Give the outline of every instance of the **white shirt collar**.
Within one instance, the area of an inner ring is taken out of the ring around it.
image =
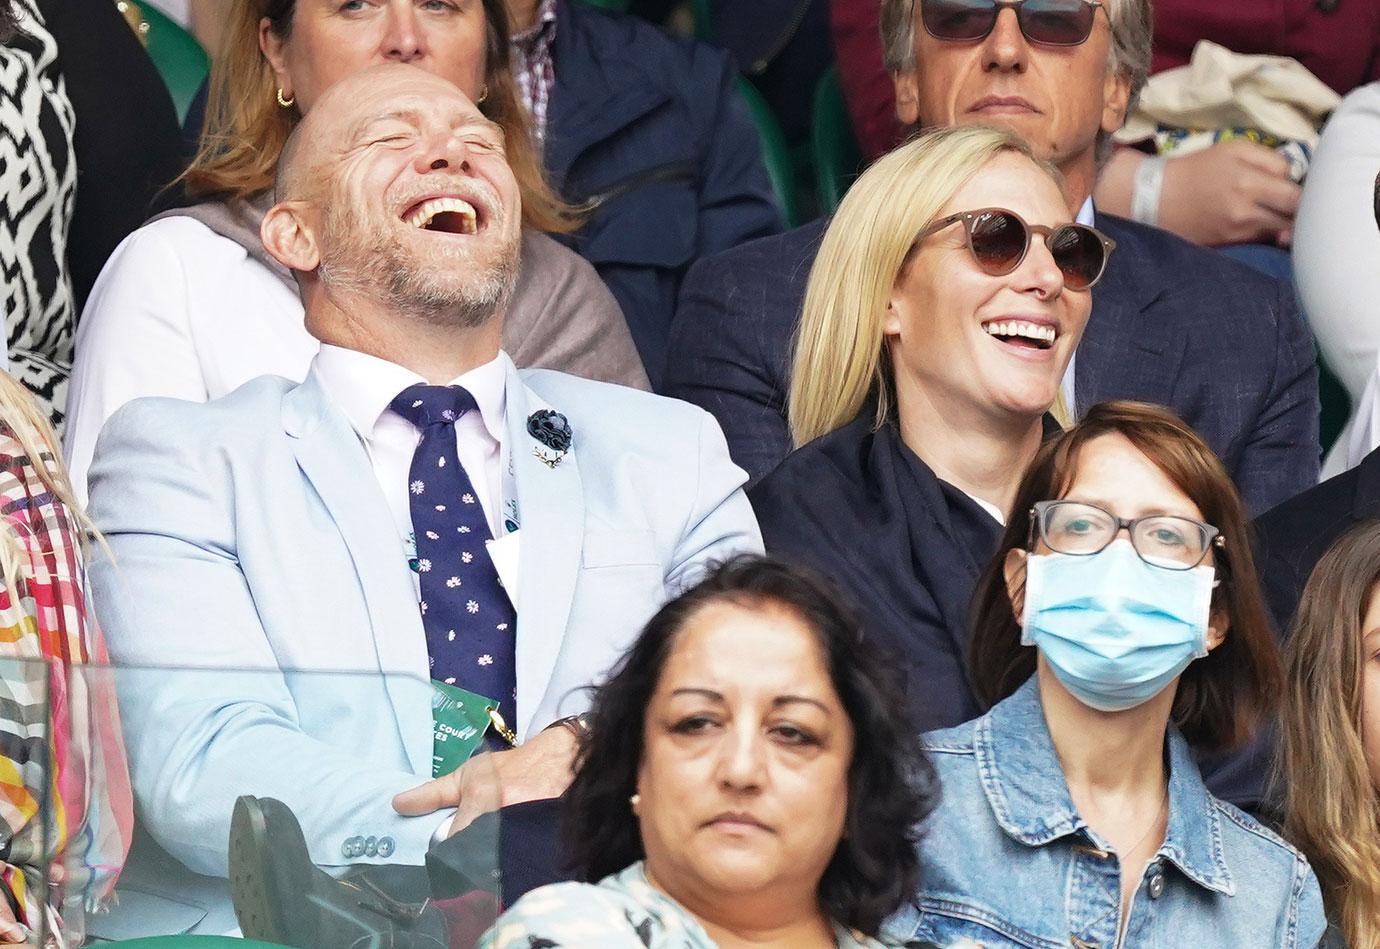
[[[1075,222],[1087,226],[1095,226],[1095,211],[1092,197],[1088,196],[1080,208],[1076,217]]]
[[[411,370],[375,356],[333,345],[323,344],[313,361],[313,369],[333,402],[342,410],[357,432],[365,438],[372,439],[378,424],[391,402],[404,388],[427,380]],[[493,439],[501,445],[504,441],[506,381],[506,360],[501,353],[492,360],[468,371],[446,384],[462,386],[474,397],[485,428]]]

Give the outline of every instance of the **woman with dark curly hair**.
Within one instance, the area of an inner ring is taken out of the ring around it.
[[[573,783],[565,799],[569,850],[582,883],[557,884],[531,892],[505,913],[479,944],[487,949],[515,947],[764,947],[876,949],[881,922],[912,897],[920,880],[915,829],[936,801],[933,771],[904,723],[891,675],[861,643],[862,626],[829,586],[811,574],[764,558],[742,556],[717,568],[703,582],[660,609],[595,700]]]

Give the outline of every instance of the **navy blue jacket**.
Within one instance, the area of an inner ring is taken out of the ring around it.
[[[734,88],[736,73],[729,55],[714,46],[672,36],[636,17],[605,13],[570,0],[562,0],[558,7],[553,53],[555,82],[548,108],[544,163],[554,186],[569,201],[598,203],[587,225],[565,241],[594,265],[619,302],[654,387],[659,386],[665,364],[667,340],[682,276],[696,259],[781,230],[781,218],[762,159],[759,139],[746,105]]]
[[[1096,225],[1118,244],[1102,281],[1093,291],[1093,312],[1075,358],[1075,397],[1079,414],[1098,401],[1129,397],[1168,405],[1195,427],[1226,465],[1251,510],[1258,513],[1315,484],[1319,468],[1317,371],[1313,341],[1289,286],[1160,230],[1099,213]],[[779,463],[791,449],[785,414],[792,341],[810,268],[827,224],[819,220],[781,235],[754,242],[698,263],[687,276],[673,328],[665,391],[710,410],[723,427],[733,458],[755,481]]]
[[[1380,517],[1380,448],[1366,456],[1358,465],[1273,508],[1254,522],[1257,547],[1257,565],[1268,605],[1280,631],[1287,631],[1297,608],[1305,583],[1323,554],[1347,531],[1362,522]]]

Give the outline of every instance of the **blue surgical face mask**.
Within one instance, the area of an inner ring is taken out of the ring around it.
[[[1095,555],[1029,554],[1026,560],[1022,644],[1037,646],[1059,681],[1084,704],[1103,711],[1120,711],[1142,704],[1161,692],[1195,659],[1208,655],[1207,634],[1214,583],[1214,568],[1202,565],[1189,570],[1174,570],[1145,563],[1127,540],[1117,540]]]

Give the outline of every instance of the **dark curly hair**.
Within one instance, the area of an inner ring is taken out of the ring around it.
[[[744,555],[712,568],[703,581],[663,606],[648,624],[609,680],[596,692],[573,783],[564,798],[564,827],[568,852],[577,877],[592,883],[645,857],[639,828],[628,807],[642,755],[646,711],[676,637],[693,615],[709,604],[727,602],[749,609],[771,606],[789,609],[814,633],[823,652],[831,679],[854,730],[854,751],[848,774],[848,802],[843,836],[819,884],[819,902],[833,921],[875,936],[883,920],[911,899],[919,886],[920,868],[916,847],[920,824],[937,803],[937,777],[902,712],[904,705],[893,674],[866,645],[861,622],[834,586],[811,572],[767,558]]]

